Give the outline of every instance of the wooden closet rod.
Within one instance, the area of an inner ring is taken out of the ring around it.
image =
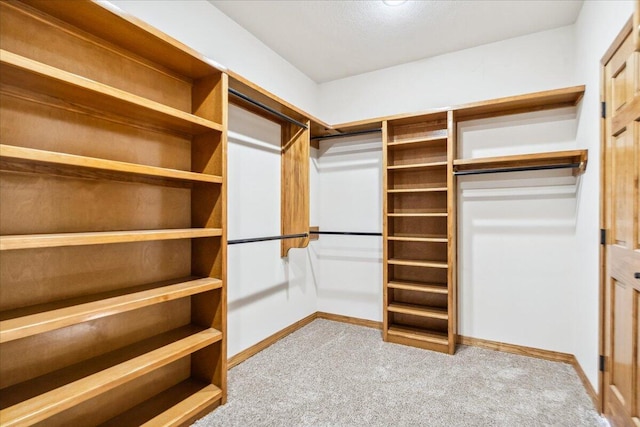
[[[232,240],[228,240],[227,243],[229,245],[247,243],[266,241],[277,240],[291,239],[298,238],[304,238],[308,237],[308,233],[302,233],[298,234],[293,234],[287,235],[273,236],[253,238],[242,239]]]
[[[366,236],[382,236],[382,233],[372,232],[350,232],[328,231],[310,231],[309,234],[316,235],[343,235]]]
[[[260,102],[255,100],[244,94],[232,88],[228,88],[229,93],[239,98],[268,112],[273,115],[278,117],[288,122],[296,125],[305,129],[309,129],[307,125],[284,114]]]
[[[527,171],[542,170],[557,169],[578,168],[582,166],[582,163],[569,163],[571,164],[553,165],[523,166],[521,167],[511,167],[488,169],[462,170],[464,171],[454,171],[454,175],[473,175],[482,174],[497,173],[512,172]]]
[[[332,135],[316,136],[311,138],[311,140],[318,140],[338,138],[353,136],[382,132],[381,128],[377,129],[375,129],[358,131],[348,132],[337,134]]]

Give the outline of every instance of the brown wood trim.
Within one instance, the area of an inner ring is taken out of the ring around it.
[[[633,14],[627,21],[624,25],[620,32],[616,37],[601,59],[601,64],[603,65],[609,62],[609,61],[618,49],[629,34],[633,29]]]
[[[570,355],[572,356],[571,366],[572,365],[581,381],[595,408],[599,410],[599,400],[598,395],[595,390],[582,368],[577,359],[574,355]]]
[[[470,337],[458,335],[458,344],[466,345],[515,354],[564,363],[572,364],[575,357],[571,354],[552,351],[517,345]]]
[[[228,370],[236,366],[285,337],[310,323],[318,317],[318,313],[314,312],[306,317],[279,331],[228,359]]]
[[[382,330],[382,322],[359,318],[341,315],[324,312],[317,312],[317,318],[322,319],[329,320],[361,326],[371,328],[378,329]]]

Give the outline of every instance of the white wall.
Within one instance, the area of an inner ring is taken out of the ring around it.
[[[112,4],[154,26],[169,35],[186,44],[204,55],[313,115],[317,114],[317,84],[289,63],[254,36],[207,1],[203,0],[175,1],[157,0],[109,0]]]
[[[288,258],[280,258],[280,241],[260,242],[228,246],[228,355],[232,356],[316,311],[316,292],[308,249],[291,249]],[[281,158],[280,125],[274,123],[232,105],[229,110],[228,177],[228,240],[278,235],[282,233],[280,226]]]
[[[573,26],[561,28],[489,44],[326,83],[320,85],[320,117],[329,123],[341,123],[356,120],[441,107],[542,90],[558,88],[575,84],[574,73],[574,55],[575,51]]]
[[[600,138],[599,100],[600,86],[600,60],[633,11],[634,1],[597,1],[591,0],[585,2],[574,28],[576,43],[576,78],[588,85],[581,107],[581,115],[577,132],[578,147],[589,149],[589,167],[583,178],[580,196],[577,226],[577,247],[580,264],[577,278],[574,282],[572,311],[576,317],[572,338],[575,343],[574,353],[592,383],[597,388],[598,338],[599,258],[599,192],[600,164],[599,160]]]
[[[312,224],[325,231],[382,232],[382,144],[380,135],[347,138],[322,142],[315,165],[319,178],[319,190],[317,200],[318,222]],[[317,260],[316,274],[318,285],[318,311],[380,321],[382,314],[382,238],[374,236],[342,236],[322,235],[319,240],[311,243],[310,248]]]
[[[566,307],[572,304],[574,283],[579,270],[576,243],[577,192],[581,181],[573,176],[571,170],[555,171],[506,173],[460,177],[458,197],[458,272],[459,334],[467,336],[567,353],[574,353],[573,333],[574,313]],[[577,107],[555,110],[463,122],[458,125],[458,151],[463,158],[472,158],[576,149]]]

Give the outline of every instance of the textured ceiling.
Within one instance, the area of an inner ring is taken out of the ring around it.
[[[573,24],[582,6],[582,0],[459,0],[451,1],[437,0],[409,1],[399,6],[388,6],[379,0],[357,1],[330,1],[208,0],[215,6],[316,82],[320,83],[518,36]]]

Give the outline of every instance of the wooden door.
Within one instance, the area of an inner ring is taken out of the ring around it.
[[[603,133],[603,219],[606,236],[603,254],[604,342],[605,361],[602,392],[603,411],[614,427],[640,426],[640,355],[638,350],[640,329],[640,229],[639,225],[640,207],[639,187],[640,153],[640,60],[637,48],[637,39],[631,19],[603,59],[603,94],[605,103],[605,113]]]

